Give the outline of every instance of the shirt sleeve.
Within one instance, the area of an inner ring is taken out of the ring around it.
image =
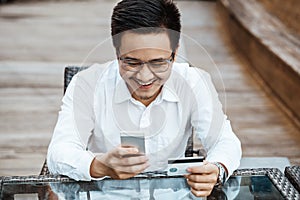
[[[90,166],[95,156],[92,152],[87,149],[88,140],[94,128],[93,109],[92,99],[93,99],[92,93],[89,91],[90,89],[86,83],[76,75],[75,75],[69,85],[65,95],[63,98],[63,103],[61,107],[61,111],[59,113],[58,119],[49,147],[48,146],[47,162],[49,170],[52,174],[56,174],[65,175],[76,180],[84,180],[88,181],[92,179],[90,175]]]
[[[223,112],[221,103],[218,98],[218,95],[208,73],[201,71],[197,74],[199,74],[199,80],[194,89],[195,98],[196,100],[192,109],[192,114],[191,121],[194,131],[196,135],[201,141],[204,147],[207,152],[207,156],[206,160],[210,162],[219,162],[225,165],[228,171],[229,177],[233,172],[239,166],[242,153],[241,148],[241,144],[239,140],[232,130],[230,123],[226,116]]]
[[[221,134],[218,140],[214,146],[208,152],[207,156],[207,160],[210,162],[219,162],[225,165],[228,171],[228,177],[239,167],[240,163],[241,155],[242,155],[241,144],[239,140],[232,130],[229,120],[225,119],[221,132]]]

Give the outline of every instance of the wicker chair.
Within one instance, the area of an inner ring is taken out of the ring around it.
[[[289,180],[295,188],[296,189],[297,189],[300,194],[300,166],[289,166],[285,168],[285,175]]]
[[[88,67],[69,66],[66,66],[64,72],[64,94],[73,76],[78,73],[78,72],[88,68]],[[188,157],[193,157],[194,154],[198,155],[205,155],[205,153],[204,149],[200,149],[194,150],[193,147],[193,134],[189,137],[188,141],[187,146],[185,153],[185,156]],[[40,175],[47,175],[50,173],[47,166],[47,162],[46,159],[41,170]]]

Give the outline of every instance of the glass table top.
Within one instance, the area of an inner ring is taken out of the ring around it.
[[[201,198],[197,198],[191,194],[190,189],[183,177],[158,177],[154,178],[134,178],[126,180],[117,180],[107,179],[99,181],[83,182],[68,181],[66,182],[33,182],[29,181],[11,182],[3,182],[1,190],[1,199],[12,199],[17,200],[21,199],[25,200],[42,199],[109,199],[128,199],[132,200],[145,199],[157,200],[188,199],[203,199]],[[207,199],[238,199],[245,200],[250,199],[279,200],[284,199],[280,192],[273,184],[269,177],[266,175],[252,175],[250,176],[232,176],[223,187],[215,188],[212,193]]]

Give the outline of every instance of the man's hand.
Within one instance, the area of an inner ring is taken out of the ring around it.
[[[139,153],[137,148],[133,147],[117,147],[111,151],[102,155],[96,156],[91,165],[90,169],[90,173],[92,177],[97,178],[105,176],[109,176],[115,179],[126,179],[134,176],[140,173],[145,170],[149,166],[148,159],[145,155]]]
[[[191,188],[191,192],[196,196],[198,197],[202,197],[209,196],[218,180],[219,170],[217,166],[213,164],[206,161],[205,160],[202,166],[200,166],[190,167],[186,170],[192,174],[185,175],[186,179],[187,177],[187,182]]]

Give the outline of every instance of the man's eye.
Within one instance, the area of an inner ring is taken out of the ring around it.
[[[154,66],[161,66],[166,64],[166,62],[164,61],[154,61],[156,62],[151,62],[151,65]]]
[[[126,64],[133,66],[137,66],[141,65],[141,63],[132,61],[125,61]]]

